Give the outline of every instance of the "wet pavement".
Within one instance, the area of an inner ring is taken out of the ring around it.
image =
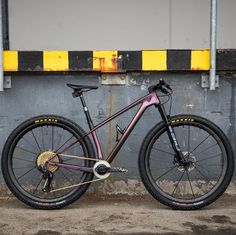
[[[119,235],[143,235],[160,234],[175,235],[179,234],[192,235],[219,235],[217,234],[231,235],[236,234],[236,196],[224,195],[214,203],[206,208],[195,211],[179,211],[170,209],[162,205],[149,196],[141,197],[128,197],[124,196],[118,197],[108,197],[94,198],[86,195],[75,203],[64,209],[49,211],[31,209],[20,202],[16,199],[6,199],[0,200],[0,235],[28,234],[37,235],[73,235],[77,234],[100,235],[106,235],[110,234]]]

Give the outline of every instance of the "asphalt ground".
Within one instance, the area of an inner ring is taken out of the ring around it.
[[[85,195],[80,200],[64,209],[49,211],[33,209],[23,204],[14,198],[0,200],[0,235],[19,235],[23,234],[28,235],[73,235],[77,234],[100,235],[106,235],[110,234],[119,235],[141,235],[162,234],[175,235],[179,234],[192,235],[222,235],[236,235],[236,196],[224,195],[210,206],[200,210],[190,211],[179,211],[168,208],[159,203],[149,196],[141,197],[132,197],[120,196],[112,197],[110,196],[97,198]]]

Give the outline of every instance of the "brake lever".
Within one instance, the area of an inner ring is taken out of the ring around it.
[[[164,88],[162,87],[157,88],[163,93],[167,95],[170,93]]]
[[[165,84],[165,87],[171,91],[172,93],[172,89],[169,84]]]

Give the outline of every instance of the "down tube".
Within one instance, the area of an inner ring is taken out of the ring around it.
[[[132,120],[129,124],[124,133],[119,141],[115,146],[110,154],[107,159],[107,162],[111,163],[114,159],[128,137],[139,120],[146,109],[148,107],[152,105],[157,105],[159,104],[159,100],[155,92],[151,93],[149,98],[144,100],[142,103],[141,107],[139,109]]]

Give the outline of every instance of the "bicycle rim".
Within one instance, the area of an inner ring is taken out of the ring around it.
[[[147,151],[146,164],[146,171],[151,182],[155,189],[161,193],[164,197],[176,202],[185,203],[197,203],[198,201],[202,201],[217,190],[221,184],[226,173],[227,165],[227,159],[226,150],[221,140],[215,132],[205,125],[197,123],[180,123],[172,126],[175,132],[181,150],[186,159],[189,159],[189,163],[187,167],[182,166],[177,161],[165,128],[159,131],[153,138],[149,144]]]
[[[45,162],[46,159],[51,157],[56,153],[78,140],[80,137],[73,128],[61,123],[41,123],[30,125],[22,131],[20,131],[10,146],[8,162],[8,168],[9,174],[13,183],[19,192],[34,201],[52,203],[57,201],[64,202],[62,201],[76,192],[79,188],[72,188],[53,193],[47,192],[43,192],[42,189],[45,184],[45,180],[42,172],[39,168],[39,164]],[[53,176],[51,187],[52,190],[86,181],[89,175],[92,174],[82,172],[75,170],[56,167],[53,166],[49,169]],[[69,155],[88,156],[88,152],[84,143],[81,139],[78,143],[63,153]],[[90,165],[89,161],[65,157],[58,155],[54,159],[55,162],[75,164],[78,164],[82,166],[88,166]]]

